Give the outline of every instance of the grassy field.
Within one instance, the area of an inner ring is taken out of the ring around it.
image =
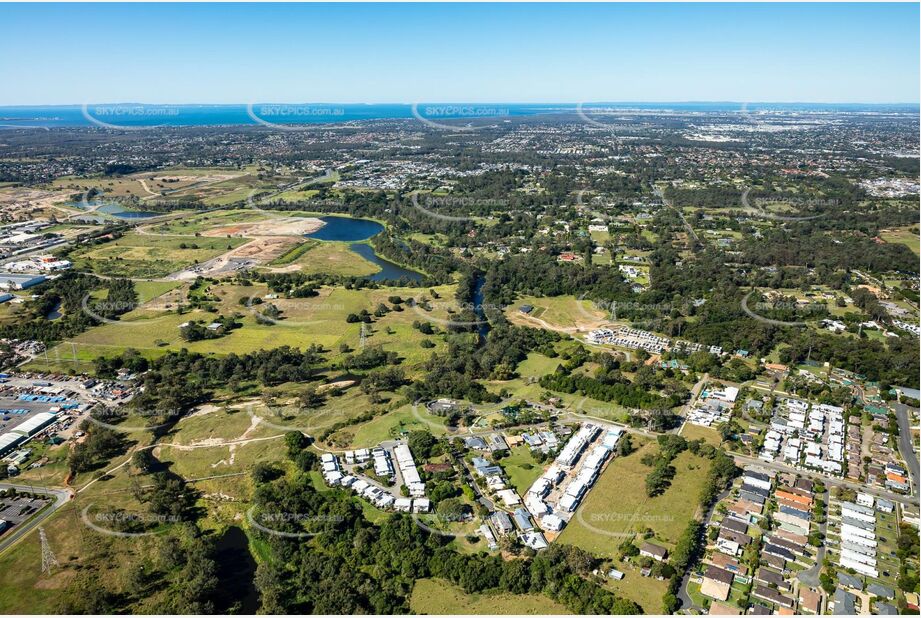
[[[610,232],[606,231],[590,231],[590,236],[595,243],[602,244],[612,239]]]
[[[128,348],[136,348],[151,359],[173,350],[185,349],[206,354],[243,353],[286,345],[303,348],[316,342],[331,351],[327,356],[331,361],[342,357],[338,347],[344,343],[356,350],[360,342],[360,324],[346,322],[345,315],[365,309],[372,312],[391,295],[420,298],[428,292],[417,288],[390,288],[351,290],[340,288],[322,288],[318,297],[299,299],[275,299],[271,301],[282,311],[282,319],[276,324],[260,323],[251,309],[239,302],[245,296],[266,294],[267,289],[260,285],[246,287],[227,284],[212,285],[209,293],[218,299],[218,311],[226,315],[240,314],[241,327],[218,339],[188,342],[180,337],[179,324],[189,320],[211,320],[217,315],[199,309],[180,315],[172,311],[137,310],[124,315],[118,323],[100,325],[48,351],[49,361],[60,358],[65,365],[71,364],[74,348],[79,364],[103,355],[115,356]],[[423,321],[422,310],[405,309],[401,312],[391,311],[366,329],[366,345],[380,345],[401,355],[408,372],[446,344],[437,336],[427,336],[412,327],[413,321]],[[453,286],[441,286],[436,290],[444,298],[453,297]],[[448,315],[444,309],[436,306],[430,315],[444,320]],[[420,344],[425,338],[435,343],[435,348],[425,349]],[[35,361],[35,368],[45,361],[44,356]]]
[[[596,322],[605,320],[607,314],[593,305],[591,301],[579,299],[573,296],[542,297],[524,296],[518,299],[514,305],[506,308],[505,313],[513,321],[520,324],[529,322],[528,317],[539,319],[545,322],[554,328],[577,329]],[[534,309],[530,314],[526,315],[520,312],[520,307],[525,304],[531,305]]]
[[[921,242],[917,228],[906,227],[880,231],[880,237],[888,243],[893,243],[902,244],[908,247],[917,255],[921,255]]]
[[[242,238],[208,238],[200,237],[192,239],[181,236],[155,236],[136,234],[128,234],[121,238],[101,245],[89,247],[75,252],[72,256],[75,267],[105,275],[138,278],[162,277],[186,267],[212,259],[248,241]]]
[[[106,198],[136,198],[143,201],[196,197],[208,204],[209,199],[225,195],[246,186],[248,191],[252,188],[262,184],[254,173],[256,168],[251,166],[245,169],[231,168],[175,168],[152,172],[144,172],[114,177],[98,177],[80,178],[69,176],[56,179],[50,186],[54,189],[61,189],[82,193],[94,188],[102,191]]]
[[[131,477],[126,466],[92,484],[43,522],[49,544],[59,563],[49,575],[41,572],[41,552],[38,534],[34,530],[0,555],[0,568],[3,576],[0,580],[0,613],[7,614],[19,613],[36,614],[59,612],[64,590],[81,569],[91,565],[100,569],[101,575],[115,582],[121,581],[120,576],[140,555],[148,555],[156,542],[156,535],[124,538],[98,532],[90,524],[103,528],[108,527],[106,521],[95,516],[101,513],[110,513],[119,508],[131,512],[148,512],[147,507],[136,500],[131,489]],[[86,473],[78,476],[74,482],[74,487],[83,487],[100,473]],[[131,441],[144,445],[149,434],[128,437]],[[115,458],[114,462],[120,463],[128,458],[124,455]],[[81,514],[85,509],[88,515],[85,519]],[[50,480],[60,485],[64,483]]]
[[[348,248],[350,243],[332,242],[321,242],[313,245],[291,262],[298,265],[300,271],[308,274],[321,273],[346,276],[367,276],[378,272],[380,268]]]
[[[702,439],[715,447],[719,447],[722,441],[718,430],[711,427],[705,427],[690,423],[686,423],[681,431],[681,435],[688,440]]]
[[[414,410],[412,405],[407,405],[377,417],[372,420],[357,426],[341,430],[334,435],[335,444],[355,448],[376,446],[382,441],[395,437],[401,433],[416,430],[426,430],[437,436],[443,435],[448,432],[444,427],[444,420],[440,417],[429,414],[423,406],[418,406]]]
[[[166,293],[179,287],[182,283],[178,281],[137,281],[133,284],[138,295],[138,302],[143,304]]]
[[[633,601],[641,606],[646,614],[662,613],[663,609],[662,602],[663,595],[668,591],[668,582],[649,577],[643,577],[639,569],[635,564],[616,562],[613,567],[623,572],[626,576],[621,581],[607,580],[603,586],[608,589],[623,597]]]
[[[130,513],[149,513],[148,506],[137,501],[132,490],[133,482],[147,483],[149,477],[136,477],[131,466],[117,467],[130,457],[128,453],[117,456],[97,472],[80,474],[72,485],[83,490],[41,524],[59,564],[48,575],[41,572],[41,553],[38,535],[34,530],[0,556],[0,613],[46,614],[59,613],[66,588],[81,570],[92,568],[105,580],[109,589],[135,594],[123,577],[131,566],[154,555],[159,544],[159,534],[167,531],[172,524],[167,522],[154,529],[154,534],[136,537],[120,537],[105,532],[111,525],[103,516],[122,509]],[[208,512],[200,522],[205,530],[220,531],[240,520],[246,507],[244,500],[251,499],[251,481],[242,474],[259,461],[284,459],[284,445],[281,438],[264,442],[183,450],[166,444],[155,451],[168,467],[189,479],[236,473],[241,475],[197,482],[193,484],[201,493],[201,504]],[[236,438],[247,429],[240,424],[216,416],[210,419],[212,428],[204,428],[201,417],[184,418],[163,442],[187,444],[206,439]],[[140,445],[149,444],[149,432],[128,433],[128,441]],[[170,593],[166,590],[151,590],[146,596],[148,603]],[[24,483],[32,479],[24,476]]]
[[[269,264],[270,267],[283,266],[294,263],[306,253],[316,246],[321,241],[306,240],[294,246],[286,252],[273,260]]]
[[[319,191],[315,189],[305,189],[301,190],[291,190],[278,194],[274,199],[286,202],[297,202],[311,199],[317,195]]]
[[[689,521],[696,514],[699,497],[710,465],[709,461],[685,451],[672,461],[677,471],[671,486],[662,494],[649,499],[645,492],[645,478],[650,469],[641,463],[642,456],[650,452],[657,452],[659,446],[653,441],[638,440],[634,435],[634,444],[641,447],[627,457],[614,457],[557,541],[578,546],[600,557],[616,558],[619,545],[631,536],[636,544],[641,538],[636,533],[647,528],[654,530],[653,542],[672,548]],[[638,569],[629,564],[616,563],[615,567],[627,574],[623,581],[608,581],[606,587],[641,605],[648,614],[662,611],[661,600],[667,589],[667,582],[641,576]]]
[[[318,435],[338,423],[351,421],[376,407],[357,386],[346,389],[341,395],[327,397],[323,405],[315,409],[301,409],[296,404],[296,398],[279,397],[270,407],[258,402],[251,408],[251,413],[263,420],[266,426],[275,429],[276,433],[295,429],[313,435]],[[340,439],[353,428],[342,429],[337,435]],[[393,393],[381,392],[381,398],[394,398]]]
[[[234,210],[223,210],[192,214],[186,217],[178,218],[152,226],[151,231],[157,234],[170,235],[193,235],[214,228],[240,223],[248,223],[265,220],[269,217],[265,214],[252,209],[236,209]]]
[[[530,487],[543,471],[543,465],[536,462],[527,446],[521,445],[511,449],[509,456],[504,458],[499,462],[512,484],[519,494],[524,495]]]
[[[670,487],[661,495],[651,498],[647,497],[645,490],[645,477],[651,469],[641,463],[642,456],[659,451],[655,441],[646,441],[638,450],[626,457],[615,457],[609,464],[560,537],[560,541],[581,547],[601,557],[616,557],[619,543],[641,530],[652,529],[658,542],[669,547],[673,546],[697,510],[699,497],[710,465],[709,461],[685,451],[675,458],[673,464],[677,472]],[[640,441],[634,436],[634,443],[639,445]]]
[[[540,376],[553,372],[562,361],[561,357],[550,358],[533,351],[518,367],[519,377],[511,380],[501,381],[486,381],[485,385],[489,391],[497,394],[504,390],[508,392],[513,400],[523,399],[534,401],[540,400],[544,390],[537,382]],[[611,402],[603,402],[576,394],[553,393],[562,401],[562,405],[574,412],[620,422],[626,421],[627,410]],[[569,343],[556,344],[558,351],[562,351]]]
[[[461,589],[443,580],[431,579],[422,579],[415,582],[409,608],[415,613],[440,615],[453,614],[513,615],[518,614],[572,614],[566,607],[541,594],[533,594],[517,595],[508,593],[480,594],[467,594]]]
[[[517,370],[518,374],[523,378],[539,378],[544,375],[551,373],[564,361],[560,358],[551,358],[536,352],[532,352],[528,354],[527,359],[519,364]]]

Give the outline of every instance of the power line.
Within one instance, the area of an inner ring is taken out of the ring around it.
[[[47,536],[43,527],[39,527],[39,532],[42,555],[42,573],[46,575],[50,575],[52,568],[59,566],[59,564],[50,546]]]

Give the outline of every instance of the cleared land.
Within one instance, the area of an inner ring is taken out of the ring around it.
[[[520,325],[543,328],[569,333],[580,332],[586,332],[602,325],[610,323],[606,312],[595,307],[591,301],[578,299],[574,296],[540,297],[523,296],[519,298],[513,306],[505,308],[505,314],[511,322]],[[519,308],[523,305],[531,305],[534,309],[528,314],[523,313]]]
[[[649,528],[654,532],[651,541],[671,549],[697,510],[699,498],[711,463],[686,451],[674,459],[673,464],[677,472],[670,487],[662,494],[653,498],[646,497],[645,478],[650,469],[640,461],[645,454],[658,452],[658,445],[653,441],[640,441],[634,436],[634,445],[643,445],[627,457],[614,457],[557,541],[578,546],[600,557],[616,558],[619,544],[631,537],[638,544],[642,538],[639,532]],[[641,605],[647,613],[662,612],[661,599],[667,588],[667,582],[645,577],[632,565],[617,562],[615,566],[626,574],[625,580],[607,582],[607,587]]]
[[[348,447],[355,448],[376,446],[382,441],[394,438],[405,432],[417,430],[426,430],[437,436],[445,435],[447,432],[443,418],[431,414],[421,405],[414,410],[412,405],[407,405],[379,416],[365,423],[338,431],[329,440],[338,447],[344,448]]]
[[[362,257],[349,248],[349,243],[331,242],[322,242],[308,247],[287,266],[279,270],[289,271],[295,269],[308,274],[321,273],[346,276],[367,276],[377,273],[380,268]]]
[[[688,440],[702,439],[709,444],[719,448],[722,441],[718,430],[714,428],[697,425],[690,423],[686,423],[681,431],[681,435]]]
[[[662,599],[668,588],[668,581],[659,581],[651,577],[643,577],[640,569],[635,564],[616,562],[613,566],[625,574],[625,578],[619,581],[609,579],[605,583],[605,587],[619,595],[635,602],[641,606],[646,613],[653,614],[663,612]]]
[[[537,462],[531,454],[529,447],[522,445],[511,449],[510,454],[499,462],[512,484],[519,494],[524,495],[530,487],[543,471],[543,465]]]
[[[72,256],[76,268],[87,270],[103,275],[136,278],[150,278],[163,277],[181,269],[215,258],[247,242],[241,238],[192,238],[180,236],[151,236],[139,234],[128,234],[120,238],[101,245],[78,250]]]
[[[560,541],[581,547],[599,556],[616,557],[618,544],[647,528],[653,529],[657,541],[669,547],[673,546],[698,508],[700,493],[704,485],[711,462],[685,451],[672,461],[677,473],[671,485],[663,494],[650,499],[645,493],[645,478],[651,469],[640,462],[645,454],[658,452],[658,445],[653,441],[645,441],[642,447],[626,457],[615,457],[607,467],[573,518],[560,536]],[[641,441],[634,436],[634,443],[638,445]]]
[[[215,283],[206,292],[216,298],[217,314],[198,309],[178,315],[175,311],[139,309],[122,316],[118,323],[100,325],[48,351],[48,363],[63,365],[59,369],[74,366],[73,351],[77,353],[77,368],[93,370],[88,362],[99,356],[115,356],[129,348],[137,349],[150,359],[183,348],[204,354],[244,353],[286,345],[303,348],[319,343],[331,352],[326,356],[331,360],[341,359],[340,344],[347,344],[355,353],[360,343],[360,323],[346,323],[346,315],[364,310],[372,312],[382,303],[392,307],[387,298],[393,295],[420,298],[427,295],[427,291],[416,288],[390,288],[351,290],[340,288],[321,288],[317,297],[298,299],[273,299],[269,301],[281,310],[281,319],[276,323],[262,323],[256,317],[257,304],[250,308],[240,300],[249,296],[264,296],[268,290],[264,285],[242,286]],[[412,326],[413,321],[422,321],[428,316],[445,320],[447,313],[437,306],[431,313],[407,308],[399,312],[393,310],[366,327],[366,345],[383,345],[385,349],[394,351],[404,359],[404,365],[409,373],[432,353],[444,348],[445,344],[440,336],[423,334]],[[179,325],[190,320],[212,321],[218,314],[229,315],[239,314],[242,326],[217,339],[188,342],[181,338]],[[453,285],[435,288],[441,297],[454,297]],[[420,346],[424,339],[436,344],[431,350]],[[46,362],[43,356],[30,367],[39,369]]]
[[[907,228],[898,228],[887,230],[882,230],[879,235],[883,240],[889,243],[893,243],[902,244],[908,247],[917,255],[921,255],[921,240],[917,228],[913,229],[909,227]]]
[[[540,401],[545,391],[538,383],[540,376],[553,372],[563,360],[559,358],[550,358],[533,351],[518,367],[519,377],[511,380],[484,382],[490,392],[498,394],[505,390],[511,400],[521,400]],[[604,402],[576,394],[554,393],[553,395],[561,400],[561,406],[572,412],[620,422],[627,420],[627,410],[611,402]],[[561,352],[573,343],[562,343],[556,345],[557,352]]]

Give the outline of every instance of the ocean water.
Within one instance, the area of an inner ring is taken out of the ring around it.
[[[139,128],[163,126],[281,125],[316,124],[385,119],[422,119],[436,123],[441,120],[451,120],[453,125],[464,120],[472,121],[547,114],[576,114],[576,103],[542,104],[491,103],[349,104],[321,103],[289,104],[164,105],[131,103],[99,104],[56,106],[0,106],[0,128],[108,127],[113,128]],[[862,104],[698,102],[668,103],[640,102],[583,103],[581,110],[604,109],[687,112],[775,111],[782,112],[863,112],[918,113],[920,107],[915,104],[872,105]]]

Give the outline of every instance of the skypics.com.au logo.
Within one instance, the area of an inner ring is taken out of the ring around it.
[[[461,222],[472,221],[478,216],[487,216],[492,208],[505,208],[511,203],[507,199],[482,198],[459,196],[443,196],[427,195],[421,200],[418,193],[413,193],[410,198],[413,206],[420,212],[437,219],[450,222]],[[444,214],[438,211],[447,211],[455,214]]]
[[[85,102],[81,108],[82,116],[92,124],[102,128],[129,131],[142,131],[170,125],[178,125],[181,114],[181,108],[177,106],[163,105],[133,104],[100,104],[92,105]]]
[[[330,122],[343,119],[346,113],[343,107],[326,104],[258,104],[248,103],[246,109],[248,117],[258,124],[278,130],[287,131],[305,131],[311,128],[308,124],[320,122]]]
[[[416,102],[411,105],[411,112],[414,117],[428,127],[444,131],[458,132],[456,131],[469,132],[479,130],[491,125],[490,119],[506,117],[510,116],[510,110],[507,108],[482,105],[456,104],[435,104],[427,105]]]

